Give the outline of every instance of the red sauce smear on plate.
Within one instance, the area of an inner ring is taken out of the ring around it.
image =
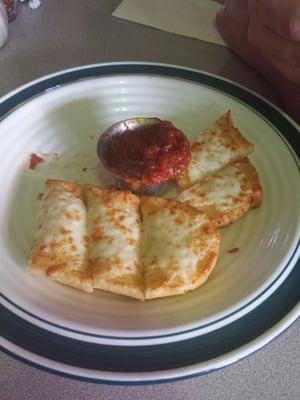
[[[30,157],[30,159],[29,168],[34,170],[38,164],[44,162],[44,159],[43,158],[38,156],[37,154],[33,153],[32,153]]]
[[[184,133],[175,127],[168,121],[162,121],[149,125],[141,126],[134,129],[128,129],[121,134],[113,137],[106,151],[106,160],[112,172],[130,183],[155,184],[174,179],[187,167],[191,159],[190,145]]]

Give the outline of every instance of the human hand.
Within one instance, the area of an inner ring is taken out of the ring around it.
[[[235,52],[248,63],[260,71],[273,85],[286,109],[296,120],[300,121],[300,0],[227,0],[223,9],[217,15],[217,25],[222,35],[231,48]]]
[[[267,59],[287,78],[291,81],[299,85],[300,83],[300,0],[248,0],[249,19],[249,23],[247,35],[249,42],[262,51]]]
[[[8,22],[7,19],[7,15],[6,10],[4,6],[4,3],[0,0],[0,48],[3,46],[7,38],[8,30],[7,26]]]

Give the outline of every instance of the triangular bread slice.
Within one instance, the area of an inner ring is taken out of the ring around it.
[[[139,260],[139,246],[141,226],[139,206],[140,206],[140,198],[128,191],[117,191],[99,187],[86,185],[84,189],[87,207],[87,215],[89,246],[89,259],[93,272],[93,286],[96,288],[128,296],[142,300],[144,299],[144,293],[143,272]]]
[[[202,132],[198,136],[195,141],[191,143],[191,151],[192,157],[188,167],[177,179],[180,190],[184,190],[206,177],[214,173],[228,164],[245,157],[253,151],[253,145],[233,126],[230,110],[216,121],[213,127]]]
[[[142,228],[141,258],[144,269],[145,281],[145,298],[149,299],[182,294],[199,286],[205,282],[215,265],[218,257],[220,238],[219,233],[208,217],[203,213],[190,206],[171,199],[152,197],[141,197],[142,220],[143,218]]]
[[[257,207],[261,204],[263,195],[261,186],[258,175],[254,167],[247,157],[227,166],[186,190],[180,193],[178,200],[188,204],[206,213],[211,219],[214,224],[219,228],[225,227],[244,215],[249,209]]]
[[[38,227],[30,259],[30,270],[34,273],[77,288],[90,292],[93,290],[92,277],[87,258],[87,237],[86,208],[83,199],[83,195],[81,187],[74,182],[70,182],[54,180],[47,180],[46,185],[46,190],[38,219]]]

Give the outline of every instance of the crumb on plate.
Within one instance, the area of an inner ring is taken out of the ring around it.
[[[235,248],[228,249],[227,252],[231,254],[235,253],[239,251],[239,248],[237,247],[233,247]]]

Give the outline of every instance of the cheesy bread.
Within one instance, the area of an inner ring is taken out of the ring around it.
[[[54,180],[47,180],[46,185],[46,192],[44,196],[42,207],[38,219],[38,227],[34,243],[30,260],[30,270],[34,273],[77,288],[90,292],[93,290],[93,280],[87,257],[87,233],[86,210],[83,198],[82,188],[77,183]]]
[[[245,157],[253,151],[253,146],[239,131],[233,124],[230,110],[216,121],[213,127],[202,132],[198,136],[195,141],[191,143],[191,152],[192,156],[188,168],[176,179],[181,191],[202,180],[204,178],[214,173],[228,164]]]
[[[89,260],[93,273],[93,286],[96,288],[124,295],[143,300],[144,296],[143,272],[140,264],[138,251],[140,238],[141,224],[139,208],[140,202],[139,197],[128,191],[116,191],[98,187],[86,185],[84,190],[85,194],[87,209],[87,219],[89,246]]]
[[[247,157],[253,150],[253,146],[234,126],[229,111],[217,120],[212,128],[200,133],[191,146],[192,159],[188,167],[176,180],[181,191],[177,199],[172,199],[150,196],[138,196],[128,191],[119,191],[92,185],[80,185],[74,182],[51,180],[46,180],[46,189],[38,219],[38,227],[30,259],[30,270],[34,273],[91,293],[94,288],[141,300],[145,300],[183,294],[197,288],[205,282],[215,267],[219,255],[220,239],[219,228],[225,227],[244,215],[250,209],[261,205],[263,193],[257,172]]]
[[[142,228],[141,259],[144,267],[145,283],[145,299],[150,299],[181,294],[196,288],[205,282],[215,265],[218,257],[220,240],[219,233],[206,215],[192,207],[175,200],[153,197],[142,197],[141,204],[143,223]]]
[[[219,228],[225,227],[244,215],[249,209],[257,207],[262,203],[262,189],[257,172],[247,157],[245,158],[228,165],[219,171],[180,193],[178,200],[188,204],[206,213],[215,225]]]

